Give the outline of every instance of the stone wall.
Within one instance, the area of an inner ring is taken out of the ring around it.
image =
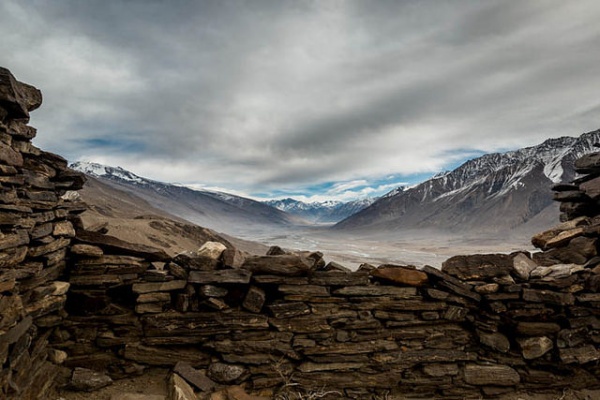
[[[78,209],[60,198],[66,191],[80,188],[85,180],[81,175],[68,169],[66,160],[56,155],[42,151],[31,144],[31,140],[36,134],[36,130],[28,125],[29,112],[40,106],[42,99],[41,93],[35,88],[17,81],[8,70],[0,68],[0,365],[0,398],[27,399],[40,397],[53,382],[57,371],[56,365],[47,360],[60,359],[62,354],[48,346],[48,342],[56,326],[61,325],[65,314],[63,310],[69,283],[58,280],[66,266],[65,254],[75,232],[68,218],[84,209]]]
[[[177,385],[191,384],[202,399],[222,385],[242,384],[248,390],[272,396],[285,390],[330,392],[325,398],[391,398],[398,393],[425,398],[487,398],[511,391],[599,387],[600,261],[597,251],[600,222],[599,196],[600,154],[586,156],[576,164],[584,176],[572,184],[556,186],[558,200],[563,201],[563,224],[532,238],[541,252],[461,256],[448,259],[441,269],[386,265],[377,268],[365,264],[355,273],[335,263],[325,264],[320,253],[288,253],[273,247],[266,256],[248,256],[217,243],[207,242],[198,252],[169,257],[159,250],[128,243],[98,232],[85,231],[77,216],[84,208],[61,198],[66,191],[80,188],[83,178],[67,169],[65,160],[30,145],[36,130],[27,126],[28,112],[41,105],[40,91],[16,81],[8,71],[0,68],[0,312],[0,357],[2,361],[0,398],[23,399],[43,398],[57,372],[90,368],[107,373],[114,379],[142,373],[147,366],[174,367]]]
[[[569,221],[533,239],[545,252],[456,256],[446,261],[441,269],[386,265],[375,268],[366,264],[354,273],[335,263],[325,264],[320,253],[287,253],[273,247],[266,256],[247,256],[210,241],[198,251],[168,259],[164,254],[136,252],[119,247],[113,238],[93,232],[78,231],[77,243],[72,249],[70,316],[60,329],[63,342],[54,344],[71,354],[66,363],[70,368],[95,366],[108,372],[114,379],[142,371],[145,366],[173,367],[183,375],[195,372],[189,382],[205,395],[221,385],[245,384],[248,390],[272,395],[289,388],[331,392],[326,398],[368,399],[403,393],[422,398],[490,397],[515,391],[599,387],[600,295],[597,291],[600,280],[596,245],[600,221],[590,215]],[[575,259],[586,262],[565,263],[569,253]]]

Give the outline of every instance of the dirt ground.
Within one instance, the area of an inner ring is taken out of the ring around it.
[[[91,393],[81,392],[74,392],[67,390],[62,390],[52,395],[48,400],[165,400],[167,395],[167,378],[170,371],[166,369],[149,369],[141,376],[119,380],[115,381],[112,385]],[[562,391],[557,391],[546,393],[526,393],[524,392],[508,394],[498,398],[498,400],[600,400],[600,390],[582,390],[574,391],[569,389]],[[381,400],[411,400],[415,398],[410,397],[402,398],[395,397]]]

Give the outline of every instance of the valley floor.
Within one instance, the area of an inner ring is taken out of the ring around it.
[[[288,249],[324,252],[326,261],[334,261],[354,270],[364,263],[378,265],[386,263],[417,265],[416,266],[428,265],[439,268],[444,260],[456,255],[482,253],[508,253],[521,250],[533,251],[529,235],[472,235],[466,236],[436,231],[414,231],[373,234],[365,233],[353,234],[331,231],[325,228],[303,228],[262,231],[258,229],[236,232],[238,237],[268,245],[276,245]]]

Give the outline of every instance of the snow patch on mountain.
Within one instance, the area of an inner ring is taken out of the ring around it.
[[[300,217],[312,222],[321,223],[333,223],[338,222],[357,212],[358,212],[372,204],[377,199],[373,198],[366,198],[348,202],[344,202],[331,200],[320,202],[314,202],[308,203],[290,198],[265,201],[265,203],[280,210]]]

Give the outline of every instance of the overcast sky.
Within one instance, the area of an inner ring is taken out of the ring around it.
[[[153,179],[217,188],[257,197],[350,198],[384,193],[403,183],[413,183],[485,152],[502,151],[537,144],[550,137],[573,136],[600,128],[600,2],[596,0],[424,1],[298,1],[213,1],[3,0],[0,4],[0,65],[9,68],[18,79],[36,86],[44,93],[44,105],[32,114],[32,124],[39,129],[36,145],[72,160],[88,160],[124,168]]]

